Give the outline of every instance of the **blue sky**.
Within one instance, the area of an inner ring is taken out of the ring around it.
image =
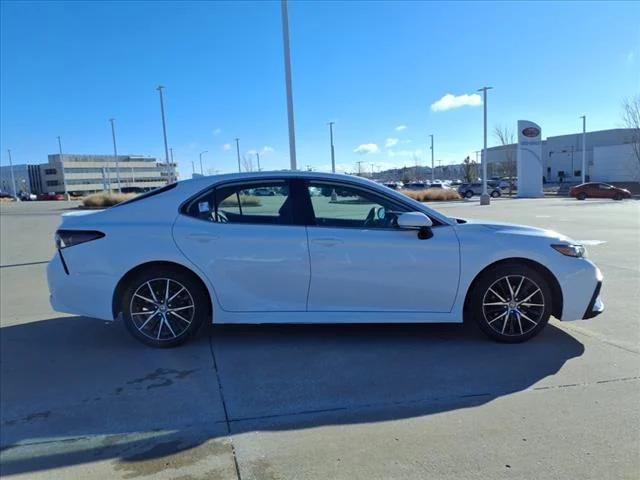
[[[428,134],[435,134],[435,155],[443,164],[456,163],[482,145],[482,107],[473,96],[439,104],[463,106],[435,111],[432,105],[446,95],[471,95],[482,85],[493,85],[488,101],[490,130],[497,124],[513,127],[518,119],[530,119],[541,124],[544,136],[571,133],[580,129],[579,115],[588,115],[588,131],[620,127],[621,100],[640,91],[640,3],[590,2],[543,3],[335,2],[292,2],[289,7],[298,159],[299,167],[330,168],[327,121],[335,121],[336,160],[341,170],[354,171],[356,160],[385,167],[426,163]],[[112,153],[109,118],[116,118],[119,151],[164,157],[157,84],[165,85],[168,137],[183,178],[191,174],[191,162],[205,149],[205,171],[233,171],[236,167],[234,137],[240,137],[242,154],[259,149],[263,168],[278,169],[289,165],[279,2],[1,2],[0,108],[2,164],[7,165],[6,149],[11,147],[14,163],[45,163],[47,154],[56,152],[58,134],[67,153]]]

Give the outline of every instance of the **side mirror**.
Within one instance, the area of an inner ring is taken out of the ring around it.
[[[407,212],[400,214],[397,218],[397,224],[399,228],[408,229],[427,229],[433,226],[433,224],[431,220],[428,216],[421,212]]]

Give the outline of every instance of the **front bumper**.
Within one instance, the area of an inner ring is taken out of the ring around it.
[[[602,281],[598,281],[598,282],[592,296],[589,304],[582,319],[589,319],[594,317],[600,314],[604,311],[604,304],[600,297],[600,292],[602,285]]]

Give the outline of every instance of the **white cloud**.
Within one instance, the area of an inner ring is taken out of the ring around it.
[[[385,147],[388,148],[394,147],[394,146],[398,144],[399,140],[398,138],[387,138],[385,143]]]
[[[368,154],[377,153],[379,152],[379,148],[377,144],[373,143],[369,143],[367,144],[363,144],[359,145],[355,150],[354,148],[354,153],[363,154]]]
[[[431,110],[435,112],[448,110],[458,108],[465,106],[478,106],[482,105],[482,100],[480,94],[463,94],[458,96],[448,93],[431,105]]]
[[[395,130],[398,131],[402,131],[407,129],[407,126],[405,125],[399,125],[395,127]]]
[[[635,59],[635,52],[633,51],[629,51],[626,56],[626,60],[629,65],[633,64]]]
[[[231,144],[227,143],[222,146],[222,148],[224,151],[228,151],[231,150]]]
[[[262,152],[263,154],[270,153],[274,152],[275,150],[272,146],[266,145],[262,148]]]
[[[216,136],[220,134],[222,130],[219,128],[217,128],[213,130],[213,135]]]

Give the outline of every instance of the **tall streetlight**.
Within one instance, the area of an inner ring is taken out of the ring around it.
[[[175,164],[173,152],[173,147],[169,148],[170,154],[170,160],[171,164],[170,169],[170,178],[168,183],[172,183],[177,180],[175,172]]]
[[[262,171],[261,170],[260,161],[260,156],[259,152],[256,151],[256,155],[257,161],[258,172]]]
[[[203,151],[199,153],[200,171],[202,176],[203,174],[203,167],[202,158],[203,154],[208,153],[208,151]]]
[[[111,124],[112,135],[114,154],[114,158],[116,166],[116,173],[118,188],[118,192],[121,192],[121,184],[120,177],[119,164],[117,150],[115,130],[115,121],[112,117],[109,121]]]
[[[431,143],[430,149],[431,151],[431,164],[432,168],[431,173],[431,181],[433,184],[435,180],[434,159],[434,135],[432,134],[430,135]]]
[[[483,92],[483,103],[484,125],[484,137],[482,163],[482,191],[480,205],[490,205],[490,197],[487,190],[487,91],[494,87],[490,87],[486,86],[477,90]]]
[[[586,183],[586,167],[587,169],[586,160],[586,115],[581,116],[583,125],[582,142],[582,169],[581,171],[582,183]]]
[[[167,136],[165,115],[164,104],[163,92],[165,87],[161,85],[156,88],[159,93],[161,112],[164,142],[165,156],[165,162],[167,170],[167,177],[171,176],[170,175],[169,170],[170,170],[169,163],[169,156]]]
[[[64,170],[64,165],[62,148],[61,143],[61,137],[57,136],[58,143],[59,147],[59,152],[61,168],[62,168],[62,173],[64,192],[66,200],[69,201],[70,197],[67,188],[66,176]]]
[[[237,155],[238,171],[241,172],[241,162],[240,157],[239,142],[239,138],[235,138],[236,145]]]
[[[287,0],[281,0],[281,8],[284,50],[285,81],[286,85],[287,108],[288,120],[289,141],[290,161],[290,170],[297,170],[294,117],[292,91],[291,67],[290,54],[289,34],[288,21],[288,4]]]
[[[13,197],[18,200],[17,193],[17,189],[15,181],[14,172],[12,162],[11,151],[9,148],[8,151],[7,149],[9,161],[10,169],[11,183],[13,191]]]
[[[334,147],[333,130],[333,126],[335,122],[329,122],[328,125],[329,125],[330,135],[330,149],[331,157],[332,173],[335,173],[335,151]]]

